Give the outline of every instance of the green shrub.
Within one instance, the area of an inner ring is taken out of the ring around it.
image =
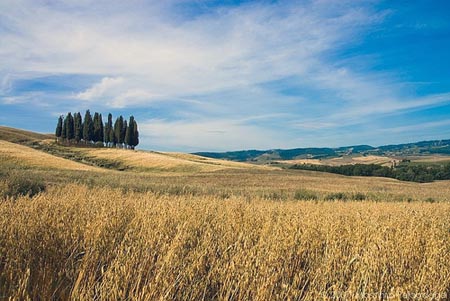
[[[349,198],[348,197],[345,193],[340,192],[338,193],[331,193],[327,195],[326,195],[324,199],[328,201],[334,200],[338,200],[345,201]]]
[[[361,193],[357,192],[359,193],[354,193],[352,196],[352,200],[361,201],[365,200],[366,198],[367,200],[367,196],[365,194]]]
[[[318,197],[314,192],[302,189],[300,190],[295,191],[294,195],[294,199],[297,200],[317,200],[318,198]]]
[[[430,197],[426,199],[425,198],[425,202],[431,203],[435,203],[436,201],[436,200]]]

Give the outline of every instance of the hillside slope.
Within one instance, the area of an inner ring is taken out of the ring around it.
[[[0,140],[0,158],[3,163],[15,164],[15,166],[28,167],[49,168],[67,170],[102,171],[102,169],[55,156],[26,146],[2,140]]]
[[[158,171],[167,172],[209,172],[227,169],[267,169],[267,167],[258,166],[252,164],[213,159],[192,155],[177,153],[171,153],[144,151],[135,151],[119,149],[103,148],[98,149],[94,148],[70,148],[74,151],[94,160],[99,160],[115,162],[121,165],[123,169],[144,172],[154,172]]]
[[[72,146],[68,147],[55,144],[52,135],[41,134],[28,131],[0,126],[0,155],[9,161],[29,166],[78,170],[90,170],[103,168],[117,170],[125,170],[143,172],[210,172],[227,169],[268,169],[268,167],[257,166],[252,164],[213,159],[190,154],[143,151],[136,151],[112,148],[92,148]]]
[[[350,197],[357,192],[363,193],[365,197],[375,200],[424,200],[428,199],[448,201],[450,193],[450,181],[437,181],[432,183],[420,184],[412,182],[404,182],[389,178],[369,177],[352,177],[312,171],[290,170],[259,165],[206,158],[188,154],[122,150],[121,149],[68,147],[57,145],[51,140],[44,139],[30,147],[0,140],[0,170],[14,170],[26,177],[38,177],[52,184],[83,183],[90,186],[95,185],[119,188],[126,190],[159,192],[170,195],[189,194],[203,195],[218,194],[226,198],[232,195],[247,196],[256,196],[261,198],[279,200],[313,195],[321,200],[334,192],[343,193]]]
[[[0,126],[0,140],[3,140],[15,143],[24,144],[30,144],[34,142],[37,142],[50,139],[54,139],[54,136],[50,134],[42,134],[33,132],[4,126]]]

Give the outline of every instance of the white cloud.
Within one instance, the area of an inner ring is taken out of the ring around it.
[[[66,5],[57,6],[35,1],[7,1],[9,5],[4,5],[1,15],[8,30],[1,35],[0,40],[4,46],[0,51],[0,57],[8,59],[4,67],[11,70],[56,73],[121,74],[128,78],[132,76],[155,94],[171,97],[211,92],[234,88],[294,75],[309,77],[323,62],[320,57],[323,52],[352,39],[353,33],[359,29],[354,24],[369,24],[377,21],[378,16],[362,9],[338,8],[334,17],[325,16],[329,9],[319,3],[310,6],[297,4],[269,5],[257,4],[219,10],[213,13],[180,20],[173,12],[173,6],[152,4],[148,5],[142,1],[137,1],[125,6],[113,1],[107,8],[100,5],[78,3],[67,1]],[[95,89],[79,96],[87,98],[96,93]]]
[[[124,108],[128,106],[138,105],[144,103],[148,103],[148,102],[161,96],[162,95],[152,94],[151,92],[139,89],[133,90],[128,90],[114,97],[112,101],[107,103],[114,108]]]
[[[77,94],[76,97],[78,99],[90,101],[95,101],[102,97],[106,94],[110,95],[114,93],[117,87],[121,85],[125,80],[121,77],[112,78],[110,77],[104,77],[100,82],[95,84],[90,88],[84,91]]]
[[[26,102],[27,99],[23,97],[19,96],[10,96],[6,97],[3,97],[2,99],[2,103],[8,105],[18,104]]]

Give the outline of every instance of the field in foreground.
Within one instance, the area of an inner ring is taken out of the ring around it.
[[[375,177],[351,177],[308,171],[286,170],[205,158],[190,155],[105,149],[67,148],[55,145],[46,137],[10,130],[2,132],[0,127],[0,143],[0,300],[336,300],[447,300],[450,295],[450,180],[422,184]]]
[[[92,190],[82,185],[53,187],[33,198],[23,197],[16,200],[5,200],[0,203],[0,295],[9,297],[13,300],[48,300],[53,299],[100,300],[315,300],[336,297],[347,300],[366,296],[370,301],[386,298],[410,300],[414,294],[442,299],[450,293],[450,203],[402,203],[348,202],[272,201],[234,197],[226,199],[208,196],[172,196],[149,193],[125,193],[121,190],[105,188]]]

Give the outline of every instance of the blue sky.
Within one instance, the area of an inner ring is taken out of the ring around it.
[[[209,1],[169,0],[165,1],[47,0],[0,0],[0,124],[42,132],[53,132],[58,115],[88,109],[106,114],[136,116],[141,136],[140,148],[182,152],[285,148],[365,144],[377,145],[450,138],[450,1],[332,1],[328,0],[296,1]]]

